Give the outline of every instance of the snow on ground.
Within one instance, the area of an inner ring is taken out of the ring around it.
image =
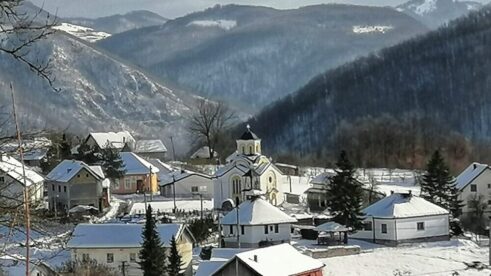
[[[436,10],[437,6],[436,7],[437,1],[438,0],[424,0],[420,5],[414,6],[409,7],[414,10],[415,13],[421,16],[430,13],[435,10]]]
[[[210,27],[217,27],[221,28],[225,30],[229,30],[237,26],[237,22],[233,20],[226,20],[220,19],[222,20],[198,20],[190,22],[187,26],[191,26]]]
[[[197,211],[201,210],[201,205],[200,200],[184,200],[178,199],[180,200],[176,200],[176,205],[178,209],[186,211],[193,211],[197,210]],[[173,211],[174,205],[173,200],[168,200],[166,201],[148,201],[147,204],[152,206],[152,209],[157,212],[157,211],[169,213]],[[130,215],[141,214],[145,213],[145,202],[135,202],[132,206],[130,211]],[[213,200],[203,200],[203,210],[213,210]]]
[[[110,36],[111,36],[111,34],[103,32],[98,32],[91,28],[75,25],[67,23],[61,23],[60,25],[56,26],[53,27],[53,29],[66,32],[83,40],[93,43],[99,40],[104,39]]]
[[[360,181],[366,185],[369,185],[370,181],[374,181],[378,184],[376,185],[377,190],[387,195],[390,195],[391,191],[398,192],[406,192],[411,191],[413,194],[418,195],[420,194],[420,188],[417,184],[417,182],[419,175],[417,171],[398,169],[393,169],[377,168],[375,169],[358,169],[356,173],[356,178]]]
[[[301,176],[286,176],[285,183],[279,187],[279,190],[284,193],[290,193],[298,195],[304,195],[304,192],[312,186],[310,183],[311,179],[311,177]]]
[[[385,33],[393,29],[393,26],[381,26],[383,25],[367,26],[369,25],[362,26],[356,25],[358,26],[353,26],[353,33],[361,34],[370,33]]]
[[[335,275],[393,275],[398,271],[405,274],[400,275],[451,275],[456,270],[459,274],[457,275],[490,275],[491,269],[481,271],[473,270],[466,270],[466,266],[464,262],[470,263],[476,261],[484,263],[488,262],[488,247],[479,247],[471,241],[465,240],[454,240],[442,242],[424,243],[395,247],[386,247],[356,240],[350,240],[350,244],[354,245],[358,245],[362,247],[363,253],[356,255],[321,259],[326,265],[324,271],[326,276]]]

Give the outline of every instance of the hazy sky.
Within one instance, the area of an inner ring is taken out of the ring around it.
[[[217,4],[228,4],[233,3],[240,4],[270,6],[277,8],[296,8],[301,6],[324,3],[346,3],[364,5],[395,6],[408,0],[261,0],[163,0],[30,0],[37,5],[44,5],[45,9],[53,13],[57,12],[58,16],[63,17],[98,17],[128,12],[134,10],[149,10],[157,13],[165,17],[172,18],[178,17],[195,11],[199,11]],[[489,2],[489,0],[474,0],[480,2]]]

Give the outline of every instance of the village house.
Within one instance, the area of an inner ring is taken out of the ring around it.
[[[133,152],[146,159],[156,159],[165,160],[167,151],[167,149],[164,144],[161,140],[155,140],[137,140],[134,144],[130,143],[126,143],[122,150],[122,151],[127,152]]]
[[[237,150],[226,159],[227,164],[217,170],[214,180],[214,208],[221,209],[222,204],[231,200],[234,201],[238,197],[240,201],[245,200],[245,192],[253,190],[258,190],[265,194],[267,200],[274,205],[279,205],[284,201],[284,196],[280,189],[281,186],[286,183],[285,176],[267,157],[261,154],[261,141],[256,134],[252,132],[248,125],[247,129],[237,141]]]
[[[165,175],[161,174],[160,183],[160,191],[162,196],[169,197],[174,197],[174,187],[176,197],[181,198],[190,198],[200,196],[206,199],[211,199],[213,196],[213,181],[212,177],[206,174],[192,171],[188,170],[176,170],[172,172]]]
[[[255,248],[268,245],[283,243],[289,243],[291,239],[292,223],[295,223],[297,220],[289,216],[273,205],[259,196],[251,196],[250,199],[243,202],[223,217],[221,223],[223,234],[223,241],[224,247],[228,247]]]
[[[127,144],[134,146],[136,142],[132,135],[127,131],[121,131],[119,132],[94,132],[89,134],[83,143],[91,148],[98,150],[104,149],[108,146],[115,149],[121,150]]]
[[[456,186],[459,190],[459,200],[461,200],[463,205],[462,210],[462,214],[465,215],[473,211],[471,207],[471,200],[475,200],[481,196],[484,203],[488,204],[488,207],[485,211],[487,217],[491,219],[491,169],[488,165],[473,162],[456,178]]]
[[[210,154],[209,147],[207,146],[203,146],[194,152],[190,157],[191,160],[195,160],[210,159]],[[217,158],[219,156],[217,152],[213,150],[213,158]]]
[[[351,235],[351,237],[389,245],[396,245],[401,243],[431,241],[449,240],[449,211],[442,208],[420,197],[415,196],[409,193],[393,193],[389,196],[382,199],[362,210],[365,215],[363,222],[363,229]]]
[[[116,194],[128,194],[140,192],[148,192],[154,194],[158,192],[158,179],[157,175],[159,171],[158,167],[153,165],[146,160],[132,152],[120,152],[120,156],[123,162],[125,173],[121,178],[115,179],[112,188],[112,192]]]
[[[100,211],[109,206],[110,196],[109,192],[110,182],[105,176],[100,166],[90,166],[81,161],[69,160],[64,160],[53,169],[46,177],[47,183],[49,209],[58,212],[66,212],[77,205],[91,206],[96,208]]]
[[[0,153],[0,192],[4,200],[1,204],[21,204],[24,200],[24,181],[22,163],[14,158]],[[25,165],[25,183],[28,188],[30,202],[34,204],[43,201],[44,183],[44,178],[39,174],[29,167]],[[9,198],[9,201],[4,199]]]
[[[228,276],[233,276],[237,275],[246,276],[312,276],[322,276],[325,265],[320,261],[300,253],[292,246],[288,244],[282,244],[273,246],[246,251],[237,254],[225,263],[218,261],[210,261],[211,265],[204,261],[204,268],[199,267],[197,275]]]
[[[23,140],[23,156],[24,164],[33,167],[40,167],[42,163],[47,160],[47,155],[48,151],[52,144],[52,143],[48,138],[42,137],[38,137],[36,138],[27,140]],[[19,152],[18,142],[16,140],[12,140],[9,142],[4,142],[0,147],[0,153],[4,153],[8,155],[13,156],[17,159],[20,159]]]
[[[143,224],[80,224],[77,225],[67,246],[70,251],[72,261],[82,261],[95,260],[99,264],[103,264],[113,268],[121,272],[121,275],[134,276],[144,275],[139,265],[139,252],[141,249]],[[171,238],[174,236],[177,244],[177,248],[182,259],[182,264],[181,269],[182,275],[192,275],[192,267],[191,265],[193,245],[195,242],[194,238],[186,226],[179,224],[157,224],[157,230],[164,247],[168,250],[167,255],[169,255]]]
[[[327,196],[328,186],[331,182],[331,178],[335,175],[334,171],[329,172],[324,172],[318,175],[311,180],[312,187],[306,191],[307,197],[307,205],[311,211],[324,211],[327,207]]]

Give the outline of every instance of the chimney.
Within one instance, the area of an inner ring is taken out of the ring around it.
[[[256,262],[258,262],[258,257],[259,256],[255,255],[253,257],[254,262],[258,263]]]
[[[476,163],[473,163],[473,169],[475,170],[477,167]]]
[[[412,190],[409,190],[409,196],[412,196]]]
[[[394,194],[394,191],[392,190],[390,191],[391,195]]]

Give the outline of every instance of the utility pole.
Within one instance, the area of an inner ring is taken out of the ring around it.
[[[203,219],[203,194],[201,193],[199,194],[200,198],[201,212],[200,217],[202,221]]]
[[[175,214],[177,210],[176,202],[176,198],[175,183],[175,176],[176,175],[172,174],[173,182],[172,184],[173,188],[173,202],[174,206],[173,213]]]
[[[241,248],[240,243],[240,223],[239,218],[240,220],[239,213],[239,198],[237,195],[236,200],[236,212],[237,218],[236,216],[237,222],[237,240],[237,244],[238,248]]]
[[[150,201],[153,201],[153,193],[151,185],[152,187],[152,166],[150,166],[149,169],[149,173],[148,188],[150,192]]]
[[[15,101],[13,85],[10,83],[11,94],[12,100],[13,110],[13,114],[16,127],[16,134],[18,142],[20,159],[22,166],[22,171],[24,190],[24,206],[26,234],[26,267],[25,272],[26,276],[30,276],[30,271],[29,267],[30,261],[30,219],[29,198],[30,200],[29,191],[26,181],[26,174],[25,169],[23,148],[21,135],[17,117]]]
[[[173,155],[173,161],[176,161],[175,156],[175,149],[173,141],[173,136],[170,136],[171,143]]]
[[[126,262],[128,261],[122,261],[121,269],[122,271],[122,275],[125,276],[126,276]]]

